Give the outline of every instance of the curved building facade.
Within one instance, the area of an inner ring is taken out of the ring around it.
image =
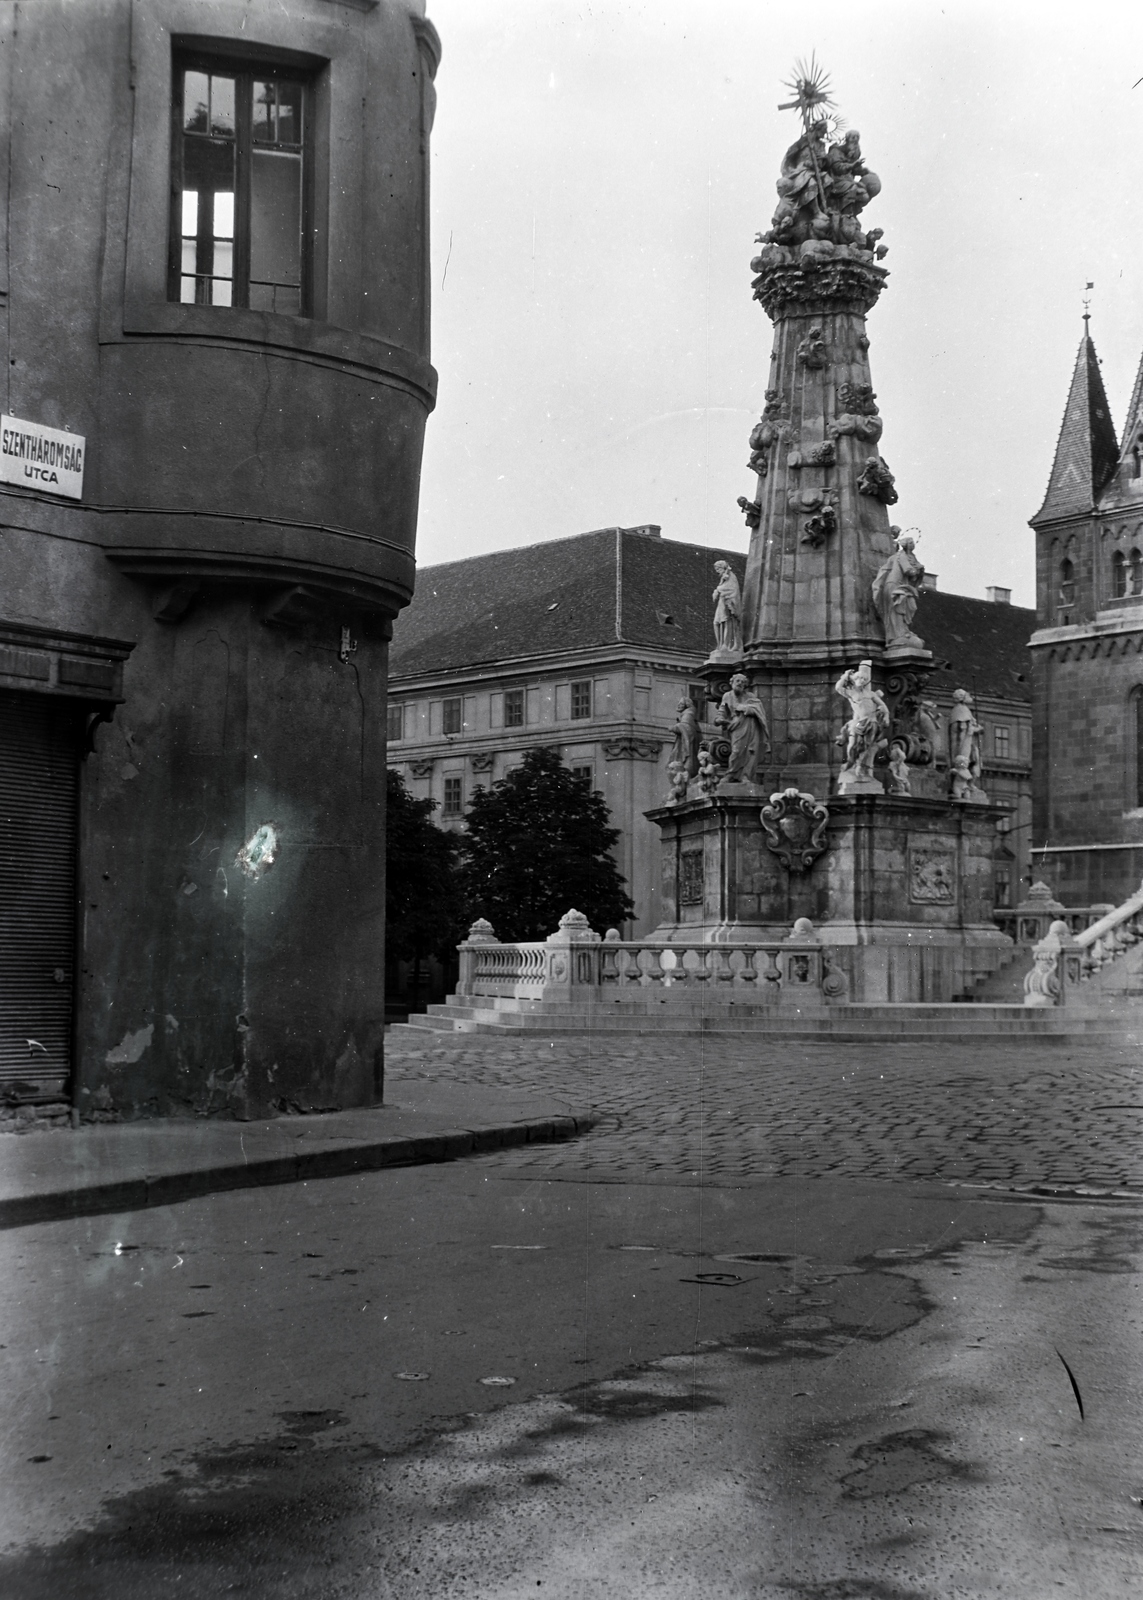
[[[412,594],[418,485],[424,425],[436,391],[428,354],[428,144],[439,41],[415,0],[22,0],[1,19],[0,292],[4,387],[0,450],[0,1090],[9,1105],[73,1106],[79,1116],[235,1113],[369,1103],[380,1097],[382,1070],[386,670],[391,620]]]

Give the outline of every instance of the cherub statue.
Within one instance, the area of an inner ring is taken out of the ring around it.
[[[720,780],[711,752],[708,746],[704,744],[700,748],[698,754],[698,784],[702,793],[709,796],[714,793]]]
[[[888,764],[890,777],[889,793],[899,795],[911,795],[909,770],[904,747],[895,741],[890,747]]]

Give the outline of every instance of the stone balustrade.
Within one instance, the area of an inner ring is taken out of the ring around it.
[[[1025,1006],[1035,1007],[1056,1006],[1086,1001],[1082,987],[1143,939],[1143,890],[1142,886],[1121,905],[1108,911],[1077,933],[1063,920],[1053,921],[1045,937],[1033,948],[1033,968],[1025,978]]]
[[[697,998],[702,992],[765,1004],[821,1005],[848,1000],[849,981],[839,953],[821,943],[808,919],[800,919],[785,939],[759,941],[744,939],[730,943],[623,941],[612,931],[602,941],[578,912],[571,911],[561,918],[560,929],[543,942],[500,943],[486,922],[476,923],[459,949],[460,967],[457,996],[494,996],[589,1003],[594,999],[635,1000],[682,989]]]

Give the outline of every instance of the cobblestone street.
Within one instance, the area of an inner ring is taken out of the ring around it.
[[[402,1033],[387,1041],[387,1099],[399,1102],[402,1079],[448,1077],[457,1082],[542,1091],[604,1114],[595,1133],[568,1146],[529,1146],[496,1158],[505,1167],[551,1177],[589,1176],[595,1181],[689,1181],[732,1184],[783,1176],[926,1180],[1019,1190],[1143,1195],[1143,1084],[1135,1048],[1032,1046],[1027,1043],[862,1045],[729,1039],[584,1037],[576,1041],[483,1036],[455,1039]]]

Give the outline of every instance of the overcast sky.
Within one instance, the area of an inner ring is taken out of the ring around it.
[[[428,0],[443,42],[433,146],[433,358],[441,376],[438,408],[428,423],[417,556],[422,565],[618,524],[660,523],[665,537],[745,550],[747,540],[736,497],[754,494],[746,439],[762,408],[773,329],[750,293],[754,233],[769,227],[781,154],[796,135],[796,115],[776,110],[795,59],[814,52],[830,72],[839,108],[884,187],[862,216],[885,231],[891,280],[869,319],[871,370],[885,424],[881,446],[902,496],[893,517],[923,531],[918,553],[946,590],[981,596],[987,584],[1011,586],[1016,603],[1033,604],[1031,517],[1042,500],[1079,337],[1084,283],[1092,279],[1092,329],[1118,434],[1143,345],[1143,82],[1143,4],[965,0],[819,0],[811,7],[736,0]]]

